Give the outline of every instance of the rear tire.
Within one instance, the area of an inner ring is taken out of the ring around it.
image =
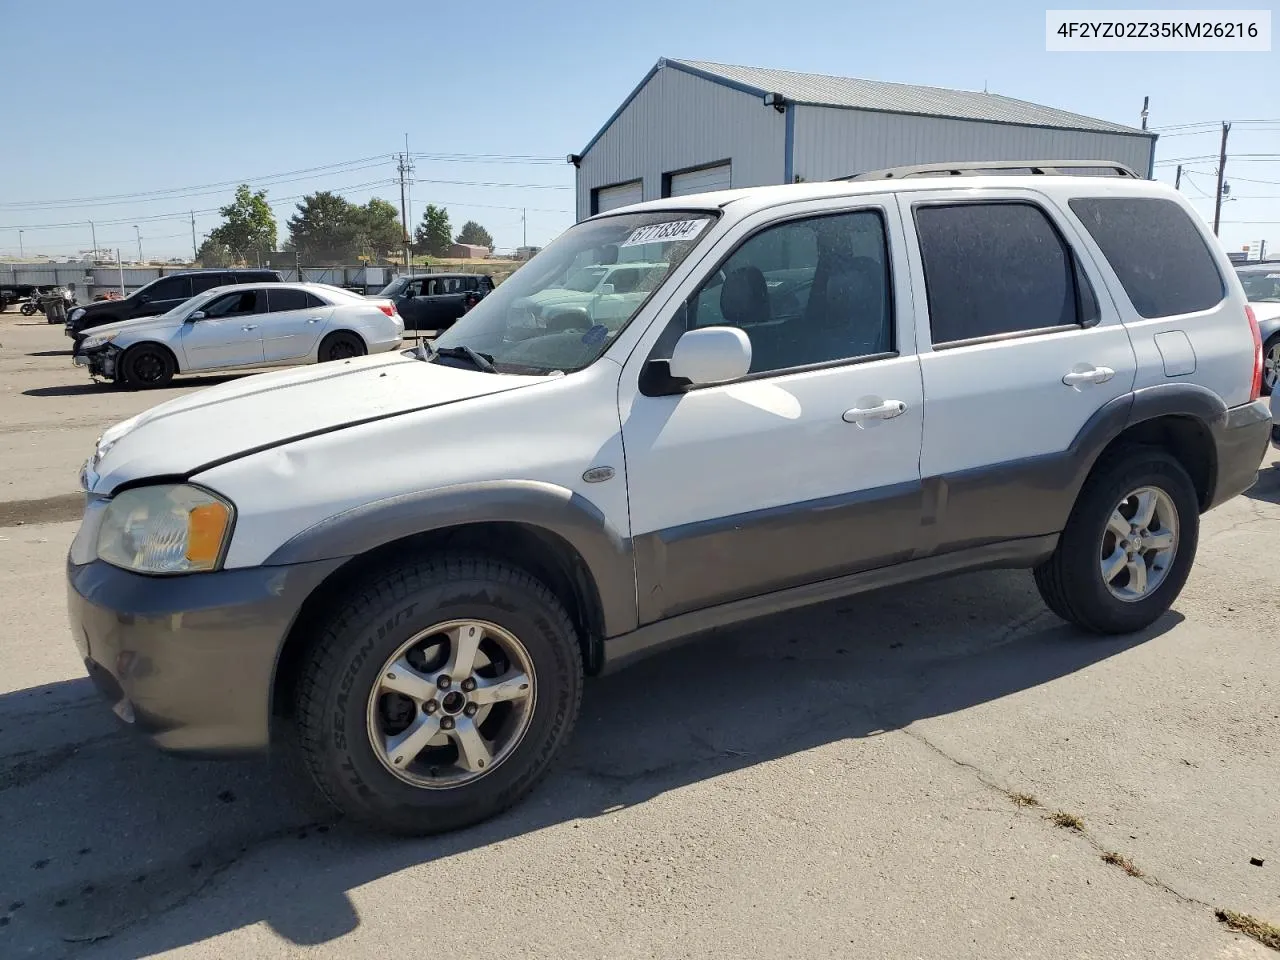
[[[583,671],[576,631],[562,604],[544,584],[518,568],[481,556],[436,556],[412,560],[379,574],[355,589],[317,631],[319,638],[302,665],[297,686],[294,742],[316,788],[331,805],[350,818],[396,834],[426,835],[481,822],[513,804],[536,784],[572,731],[580,706]]]
[[[153,389],[168,385],[177,371],[177,365],[171,353],[159,344],[144,343],[128,348],[119,361],[117,381],[132,389]]]
[[[322,341],[318,350],[318,362],[327,362],[367,355],[367,348],[363,340],[356,334],[345,331],[339,331],[327,335]]]
[[[1099,463],[1083,487],[1052,556],[1033,571],[1037,587],[1048,607],[1061,618],[1097,634],[1124,634],[1143,630],[1164,614],[1180,593],[1192,567],[1198,543],[1199,502],[1195,487],[1183,466],[1165,451],[1154,448],[1127,448]],[[1143,512],[1149,505],[1150,519]]]
[[[1265,343],[1263,349],[1263,358],[1264,364],[1262,390],[1264,397],[1272,394],[1280,380],[1280,333],[1272,335]]]

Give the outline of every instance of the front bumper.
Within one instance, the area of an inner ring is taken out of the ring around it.
[[[80,566],[68,561],[68,602],[72,633],[87,671],[118,717],[165,751],[203,755],[233,755],[263,751],[269,743],[272,686],[278,654],[305,599],[342,560],[327,560],[290,566],[256,567],[171,577],[154,577],[131,573],[97,560]]]
[[[1274,433],[1269,405],[1267,399],[1259,399],[1251,403],[1231,408],[1213,426],[1211,431],[1217,454],[1217,474],[1212,495],[1205,509],[1210,509],[1247,490],[1256,482],[1259,469],[1266,454],[1269,439]]]
[[[112,344],[108,343],[88,351],[78,350],[73,354],[73,363],[78,366],[83,366],[87,367],[91,376],[109,379],[114,379],[117,371],[117,362],[121,351]]]

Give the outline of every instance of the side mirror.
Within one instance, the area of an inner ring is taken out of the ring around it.
[[[716,326],[686,331],[675,345],[668,367],[670,377],[687,380],[694,386],[728,382],[746,375],[751,366],[752,349],[749,337],[743,330],[733,327]]]
[[[600,296],[605,296],[613,294],[615,291],[614,285],[610,283],[604,283],[599,286],[597,293]]]
[[[206,318],[205,312],[201,310],[197,310],[190,314],[186,319],[189,321],[201,320]]]

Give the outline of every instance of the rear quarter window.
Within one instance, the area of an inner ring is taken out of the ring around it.
[[[1068,204],[1100,248],[1139,316],[1149,319],[1179,315],[1210,309],[1222,301],[1227,290],[1213,257],[1202,235],[1181,206],[1171,200],[1149,197],[1075,198]]]

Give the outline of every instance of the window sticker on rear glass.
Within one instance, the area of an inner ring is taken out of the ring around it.
[[[632,232],[628,238],[619,245],[622,247],[651,243],[663,243],[688,240],[696,236],[709,221],[705,219],[692,219],[650,225],[638,228]]]

